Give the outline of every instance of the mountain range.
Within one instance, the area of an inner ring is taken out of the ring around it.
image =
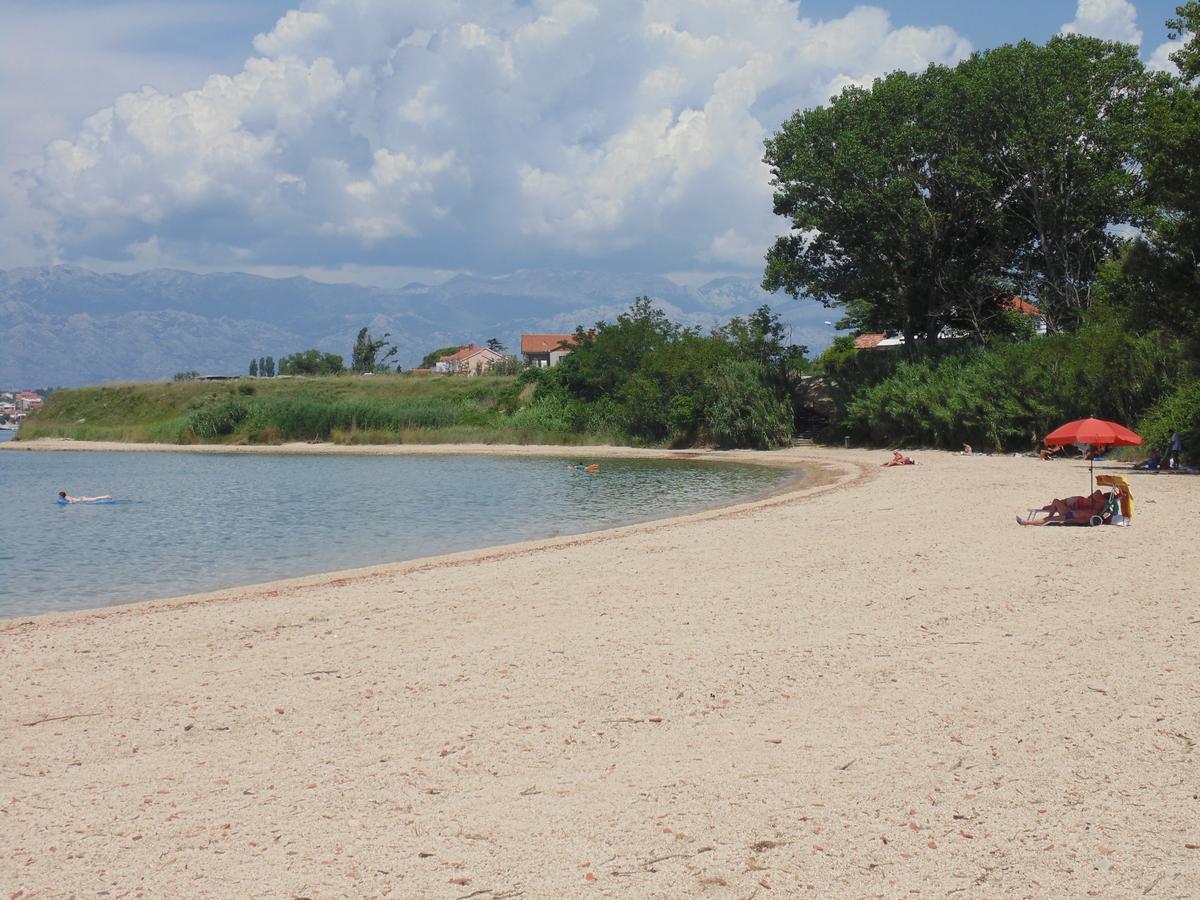
[[[301,277],[271,278],[241,273],[200,274],[163,268],[134,274],[103,274],[70,265],[0,271],[0,388],[71,386],[115,381],[169,379],[177,371],[194,370],[206,374],[244,374],[251,359],[269,355],[276,358],[311,347],[349,357],[358,330],[366,325],[376,339],[389,331],[401,365],[408,369],[434,348],[498,338],[515,353],[522,332],[569,332],[602,320],[611,321],[640,295],[650,296],[673,321],[706,329],[769,303],[791,329],[791,340],[817,351],[829,343],[834,333],[824,322],[831,314],[818,304],[763,292],[753,277],[722,277],[691,289],[662,276],[583,272],[520,271],[501,277],[456,276],[439,285],[411,284],[396,288],[324,283]]]

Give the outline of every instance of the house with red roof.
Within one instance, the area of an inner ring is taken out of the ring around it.
[[[565,356],[571,352],[571,348],[575,343],[575,334],[521,334],[521,352],[527,364],[536,367],[553,367]]]
[[[455,353],[439,358],[434,368],[435,371],[451,374],[479,375],[494,363],[504,359],[503,355],[487,347],[479,347],[470,343]]]
[[[855,336],[854,341],[855,350],[872,350],[901,345],[905,342],[903,336],[889,336],[883,333],[866,333]]]

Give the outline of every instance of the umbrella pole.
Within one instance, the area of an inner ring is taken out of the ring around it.
[[[1089,497],[1094,491],[1094,458],[1089,460],[1089,479],[1090,477]]]

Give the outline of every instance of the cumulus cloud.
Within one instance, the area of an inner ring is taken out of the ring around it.
[[[1162,43],[1152,51],[1147,61],[1147,65],[1150,69],[1175,75],[1179,74],[1178,68],[1170,58],[1179,48],[1179,43],[1167,41]]]
[[[824,101],[846,84],[866,82],[890,70],[953,62],[970,52],[970,45],[950,28],[894,28],[884,10],[862,6],[836,21],[805,19],[791,0],[456,0],[433,4],[411,0],[310,0],[253,40],[255,54],[235,76],[211,76],[194,90],[166,94],[150,88],[126,95],[85,121],[73,138],[53,142],[31,174],[31,202],[54,217],[65,256],[99,258],[172,257],[197,264],[288,265],[406,265],[486,270],[586,262],[655,270],[756,265],[780,225],[772,216],[762,143],[795,109]]]
[[[1128,0],[1078,0],[1075,19],[1063,26],[1061,30],[1063,34],[1083,34],[1107,40],[1123,42],[1140,46],[1143,34],[1137,26],[1136,17],[1136,7]]]
[[[1180,72],[1179,68],[1171,58],[1193,39],[1192,33],[1184,30],[1173,40],[1168,40],[1162,43],[1153,50],[1147,62],[1148,68],[1178,76]]]

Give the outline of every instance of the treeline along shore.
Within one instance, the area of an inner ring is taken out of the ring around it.
[[[767,307],[706,334],[674,324],[645,297],[614,321],[576,332],[574,350],[554,369],[526,368],[516,375],[420,375],[389,373],[131,383],[60,390],[22,424],[19,441],[53,438],[131,443],[272,445],[304,440],[346,444],[597,444],[660,447],[779,448],[804,435],[840,444],[847,435],[859,444],[957,449],[965,442],[982,451],[1030,451],[1043,435],[1066,420],[1095,414],[1130,423],[1147,439],[1147,449],[1165,446],[1171,432],[1184,432],[1186,447],[1194,447],[1200,384],[1190,376],[1184,345],[1159,331],[1138,334],[1121,316],[1095,308],[1085,323],[1071,333],[1037,334],[1017,320],[1010,336],[995,336],[985,345],[959,339],[936,345],[861,351],[844,338],[813,360],[802,346],[789,345],[777,316]]]
[[[613,321],[577,329],[571,351],[555,368],[524,367],[517,375],[420,375],[384,372],[284,378],[247,378],[218,382],[195,380],[88,387],[55,392],[44,409],[21,430],[22,441],[45,437],[152,443],[277,443],[308,440],[341,443],[425,443],[612,444],[658,446],[780,447],[792,442],[805,407],[795,399],[809,364],[803,347],[787,344],[780,318],[767,307],[705,333],[673,323],[644,296]]]

